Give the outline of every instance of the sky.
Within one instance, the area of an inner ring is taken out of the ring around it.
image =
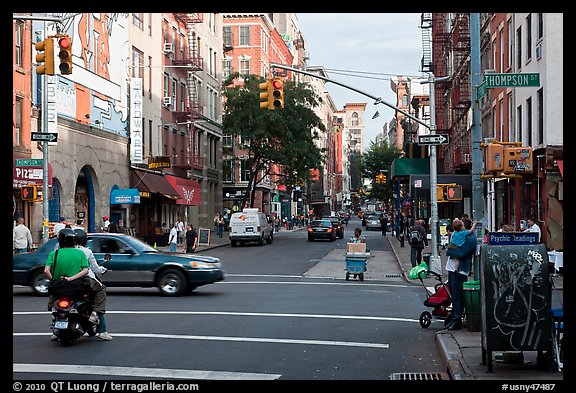
[[[304,37],[309,57],[308,66],[324,66],[330,79],[355,88],[374,97],[379,97],[385,102],[395,106],[396,102],[395,95],[390,87],[390,77],[401,75],[408,77],[427,77],[420,70],[420,63],[423,55],[422,38],[422,30],[420,24],[421,13],[297,13],[300,31]],[[371,98],[341,86],[327,82],[326,88],[338,109],[343,109],[345,103],[367,102],[365,117],[364,140],[365,149],[369,147],[371,142],[382,131],[382,127],[394,117],[394,110],[383,104],[375,105]],[[371,119],[377,110],[380,115],[375,119]]]

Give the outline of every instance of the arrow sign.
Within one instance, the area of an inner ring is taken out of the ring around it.
[[[33,132],[32,132],[31,135],[31,141],[40,141],[45,142],[43,141],[52,142],[56,142],[57,140],[58,134],[56,133]]]
[[[448,144],[449,138],[448,139],[448,134],[437,134],[433,135],[419,135],[418,138],[418,144],[421,145],[433,145]]]

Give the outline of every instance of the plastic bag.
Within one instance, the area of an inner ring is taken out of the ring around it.
[[[421,273],[427,273],[428,269],[428,264],[427,266],[426,262],[422,261],[420,264],[412,268],[409,273],[409,279],[417,279],[419,278]],[[423,279],[426,276],[422,276]]]

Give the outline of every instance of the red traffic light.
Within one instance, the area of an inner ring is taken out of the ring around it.
[[[59,46],[63,49],[67,49],[70,47],[71,43],[70,39],[67,37],[61,37],[58,42]]]
[[[282,82],[279,80],[275,80],[274,79],[273,84],[274,89],[281,89],[282,87]]]

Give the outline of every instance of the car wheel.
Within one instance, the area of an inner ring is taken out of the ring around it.
[[[43,271],[37,271],[33,276],[31,282],[31,287],[33,291],[36,296],[48,296],[48,290],[47,286],[49,281]]]
[[[173,269],[169,269],[162,272],[158,279],[158,287],[161,293],[165,296],[181,296],[184,292],[187,286],[186,280],[184,275],[181,271]]]

